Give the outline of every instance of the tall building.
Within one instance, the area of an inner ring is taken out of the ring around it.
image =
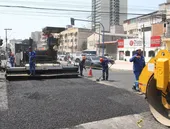
[[[40,31],[36,31],[31,33],[31,37],[37,46],[38,47],[41,43],[41,38],[42,32]]]
[[[103,24],[106,32],[110,32],[111,27],[119,25],[123,25],[123,21],[127,19],[127,0],[92,0],[92,15],[91,13],[92,21],[93,21],[92,26],[93,30],[99,30],[100,27],[102,31],[102,27],[99,24],[99,22]]]

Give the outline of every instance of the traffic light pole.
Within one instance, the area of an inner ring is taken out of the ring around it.
[[[102,26],[103,30],[102,41],[103,42],[102,45],[102,50],[103,48],[102,52],[102,56],[104,56],[104,36],[105,32],[104,34],[105,30],[104,25],[100,22],[95,22],[98,23]],[[81,19],[77,19],[71,18],[71,24],[74,25],[74,21],[76,20],[79,21],[92,22],[94,21],[85,20]]]

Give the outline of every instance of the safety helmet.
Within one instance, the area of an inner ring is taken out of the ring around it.
[[[82,60],[85,60],[87,58],[84,56],[82,56]]]
[[[100,58],[100,62],[103,62],[103,58]]]
[[[135,49],[137,50],[135,51],[141,50],[143,49],[139,47]]]

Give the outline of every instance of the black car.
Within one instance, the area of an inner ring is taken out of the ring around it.
[[[98,56],[87,56],[86,59],[85,65],[86,67],[90,67],[91,66],[93,68],[99,69],[97,68],[101,69],[102,67],[101,63],[100,62],[100,57]]]

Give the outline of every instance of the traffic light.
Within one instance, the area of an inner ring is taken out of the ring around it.
[[[4,45],[3,44],[3,40],[1,38],[0,40],[0,46]]]
[[[75,25],[74,21],[75,23],[75,19],[73,18],[71,18],[71,25]]]

